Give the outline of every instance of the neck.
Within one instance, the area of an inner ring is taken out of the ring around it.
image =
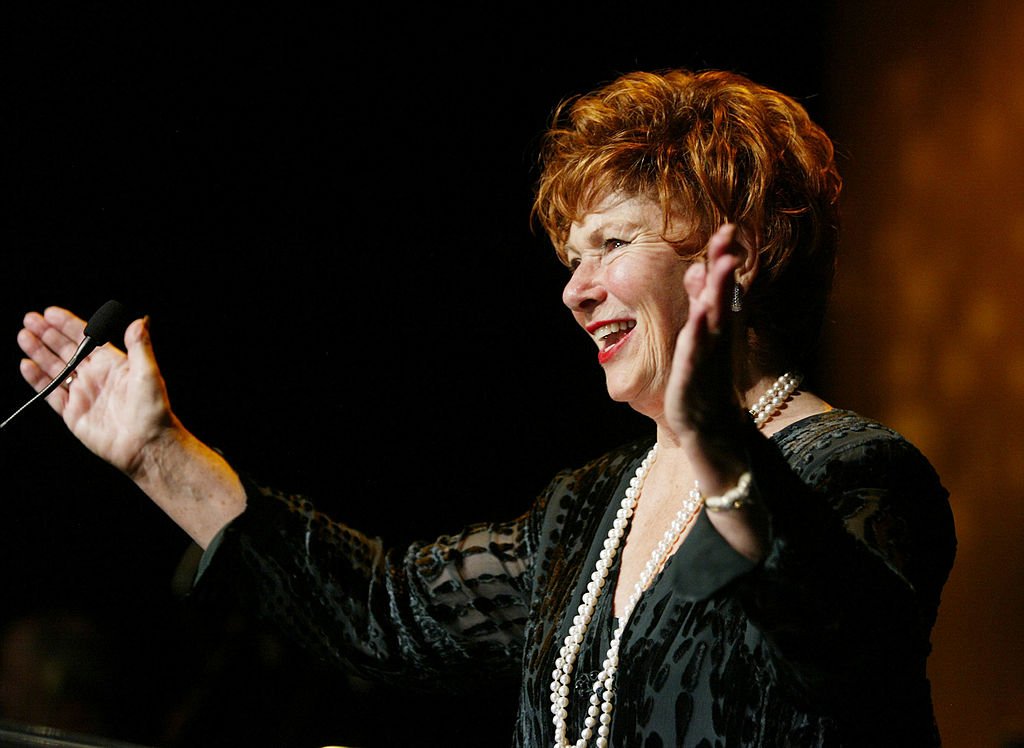
[[[764,436],[770,436],[789,425],[806,417],[830,410],[832,406],[817,396],[799,387],[791,395],[782,407],[766,422],[760,427]],[[740,400],[746,410],[755,407],[761,397],[773,387],[779,378],[777,374],[757,374],[754,383],[744,389],[740,396]],[[664,420],[655,418],[657,427],[657,440],[664,450],[686,449],[685,439],[681,440],[667,425]]]
[[[755,405],[759,398],[773,386],[781,373],[775,374],[760,373],[753,376],[749,385],[744,390],[741,395],[741,401],[746,409],[748,409]]]

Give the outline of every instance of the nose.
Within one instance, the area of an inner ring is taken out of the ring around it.
[[[563,302],[572,312],[586,312],[601,303],[607,295],[602,283],[600,269],[596,262],[583,261],[576,268],[563,290],[562,297]]]

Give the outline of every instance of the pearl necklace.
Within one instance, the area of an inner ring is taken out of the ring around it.
[[[759,428],[774,416],[785,402],[790,398],[801,382],[802,376],[794,375],[787,372],[781,375],[750,409],[750,414],[755,418],[755,425]]]
[[[601,594],[606,586],[611,567],[623,539],[626,535],[645,480],[657,456],[658,446],[656,442],[636,471],[622,500],[572,624],[556,659],[550,688],[556,748],[586,748],[596,733],[596,748],[607,748],[613,709],[615,675],[618,671],[620,640],[633,610],[648,585],[665,564],[671,551],[702,505],[703,497],[696,488],[691,491],[648,560],[620,616],[604,661],[593,685],[588,712],[580,738],[572,745],[567,740],[567,711],[574,667]],[[799,385],[800,377],[786,373],[779,378],[749,411],[759,428],[774,416]]]

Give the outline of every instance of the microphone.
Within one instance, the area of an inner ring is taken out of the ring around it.
[[[119,336],[123,338],[124,332],[130,320],[127,310],[122,304],[115,300],[108,300],[89,318],[84,331],[84,337],[74,354],[59,374],[32,398],[0,424],[0,429],[4,428],[16,416],[35,402],[44,398],[54,391],[94,349]]]

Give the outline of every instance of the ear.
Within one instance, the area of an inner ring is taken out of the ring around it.
[[[744,295],[749,291],[759,270],[760,262],[760,254],[757,250],[757,242],[753,232],[742,226],[734,237],[734,250],[739,260],[739,264],[735,271],[735,282],[741,286]]]

